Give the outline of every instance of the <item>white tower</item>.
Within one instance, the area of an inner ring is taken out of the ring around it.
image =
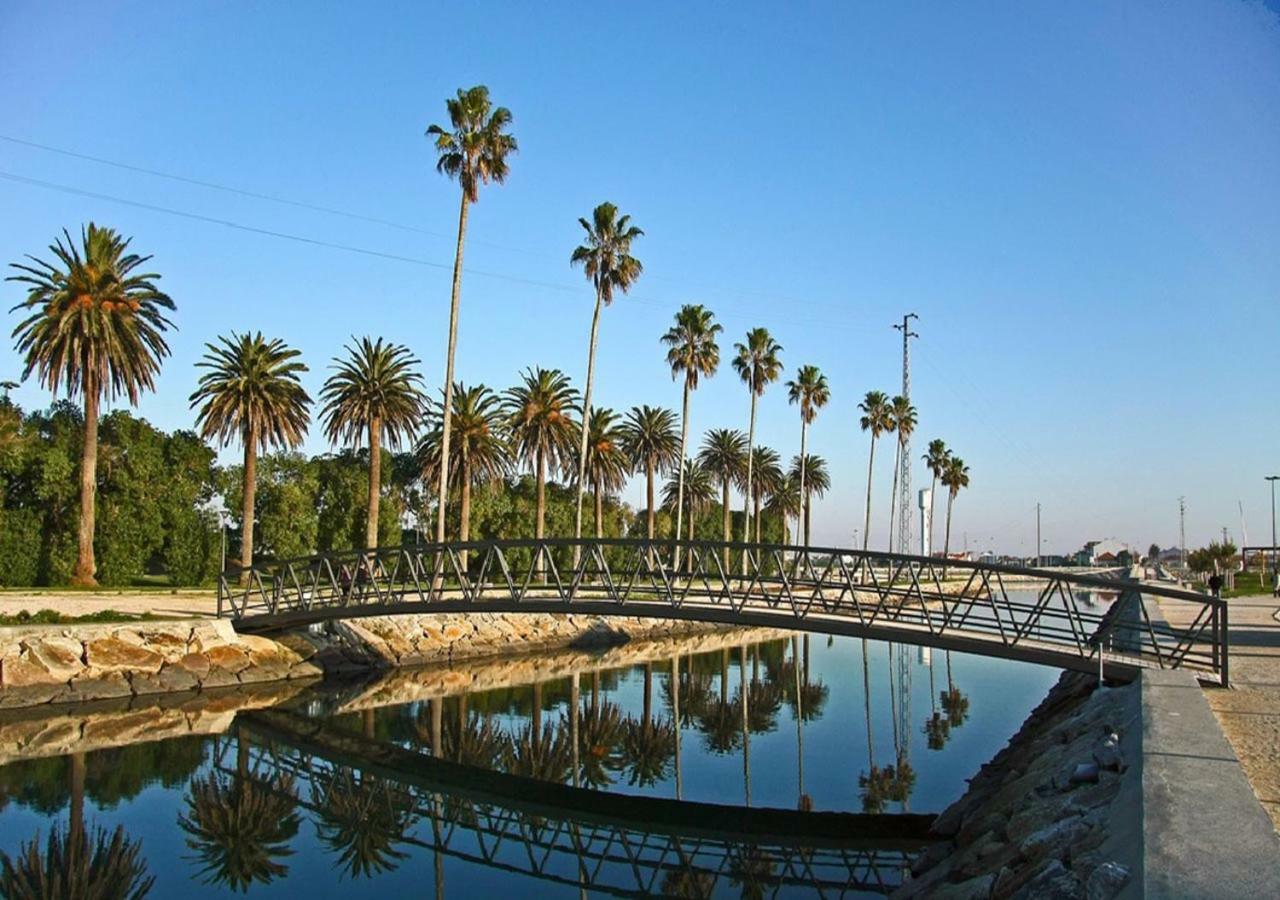
[[[931,534],[932,488],[920,489],[918,496],[918,501],[920,512],[921,531],[920,536],[920,555],[926,557],[931,556]]]

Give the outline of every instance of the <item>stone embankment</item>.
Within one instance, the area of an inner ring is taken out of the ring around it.
[[[932,847],[915,863],[911,879],[892,895],[896,898],[1109,898],[1118,895],[1130,881],[1140,858],[1141,767],[1136,765],[1142,726],[1139,683],[1097,690],[1095,677],[1066,672],[1009,743],[971,781],[967,793],[939,816],[933,830],[947,840]]]
[[[562,614],[473,614],[378,617],[301,629],[273,639],[237,633],[228,620],[197,620],[82,626],[32,626],[0,629],[0,709],[56,703],[74,703],[320,677],[324,674],[414,666],[488,655],[569,646],[610,646],[636,637],[653,638],[707,628],[695,624],[636,618],[609,618]]]

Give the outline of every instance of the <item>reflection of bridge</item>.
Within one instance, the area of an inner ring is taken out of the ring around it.
[[[889,893],[901,883],[913,857],[930,842],[927,832],[932,815],[863,815],[736,807],[617,794],[530,779],[448,761],[340,730],[328,724],[276,709],[244,714],[238,721],[258,738],[253,753],[261,755],[268,771],[286,773],[315,789],[333,783],[336,772],[354,770],[361,772],[356,791],[381,781],[387,788],[377,798],[396,807],[388,820],[429,822],[429,829],[405,830],[395,840],[473,863],[601,893],[626,896],[677,893],[688,896],[711,896],[720,883],[730,882],[765,896],[793,884],[827,895],[854,892]],[[323,814],[314,801],[298,801],[317,815]],[[246,773],[260,769],[248,763]]]
[[[619,539],[532,539],[427,545],[330,554],[229,569],[219,578],[218,611],[249,630],[266,630],[332,619],[414,612],[572,612],[596,615],[635,615],[730,624],[781,627],[923,645],[1089,671],[1105,666],[1109,675],[1127,677],[1139,666],[1187,667],[1205,671],[1225,685],[1228,679],[1227,608],[1224,602],[1202,594],[1128,580],[896,554],[773,545]],[[1173,626],[1160,615],[1160,602],[1186,611]]]

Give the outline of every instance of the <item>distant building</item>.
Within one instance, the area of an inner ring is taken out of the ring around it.
[[[1112,538],[1090,541],[1074,555],[1076,564],[1082,566],[1098,566],[1125,565],[1142,558],[1139,550],[1126,542]]]

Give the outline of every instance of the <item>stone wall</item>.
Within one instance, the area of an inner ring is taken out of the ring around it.
[[[1094,676],[1067,672],[1062,677],[1005,748],[978,771],[964,796],[939,816],[933,830],[947,840],[932,847],[914,865],[912,878],[892,896],[896,898],[1111,898],[1123,891],[1140,863],[1141,825],[1128,821],[1132,798],[1140,794],[1141,769],[1139,759],[1142,721],[1138,683],[1097,690]]]

